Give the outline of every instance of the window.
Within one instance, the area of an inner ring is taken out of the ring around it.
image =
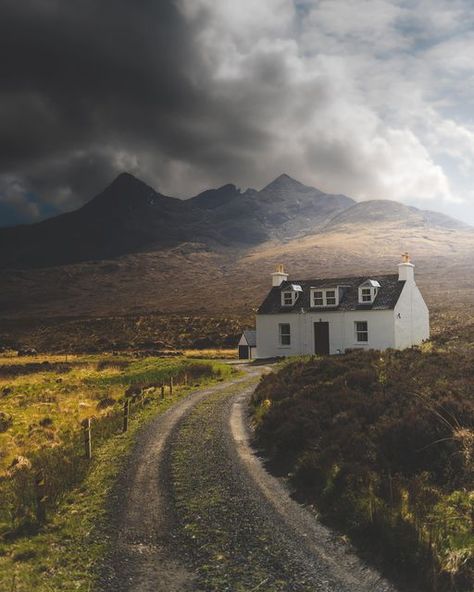
[[[335,290],[326,290],[326,305],[329,306],[335,306],[336,304],[336,294]]]
[[[281,305],[284,306],[293,306],[296,301],[298,297],[298,293],[294,290],[287,290],[281,293]]]
[[[378,293],[380,287],[380,283],[378,281],[369,279],[360,286],[359,287],[359,303],[364,304],[369,304],[373,303]]]
[[[338,306],[338,289],[326,289],[320,290],[312,289],[311,292],[311,306],[313,307]]]
[[[281,346],[290,346],[291,344],[291,334],[290,325],[289,323],[285,323],[283,324],[279,324],[279,342]]]
[[[356,321],[355,324],[355,329],[356,341],[359,342],[364,343],[368,342],[368,322],[366,321]]]
[[[314,291],[313,294],[313,301],[312,305],[315,306],[324,306],[324,302],[323,293],[322,291]]]

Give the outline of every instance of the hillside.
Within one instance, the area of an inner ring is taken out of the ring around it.
[[[49,341],[54,349],[64,349],[70,345],[96,348],[119,342],[130,343],[146,340],[193,344],[212,334],[214,344],[230,343],[241,326],[253,323],[253,314],[270,287],[270,274],[277,263],[284,263],[292,278],[358,275],[393,272],[402,252],[409,250],[416,265],[417,281],[431,310],[470,314],[474,308],[474,276],[473,272],[474,232],[470,227],[461,227],[457,221],[388,201],[356,203],[348,197],[327,195],[283,175],[261,191],[242,191],[231,184],[201,193],[187,202],[161,195],[130,175],[122,175],[105,191],[80,209],[38,224],[0,230],[0,261],[4,267],[0,276],[0,341],[13,341],[18,334],[25,345],[33,342],[42,347]],[[181,322],[174,322],[175,316],[195,319],[192,334],[184,335]],[[154,318],[151,330],[141,331],[144,317]],[[176,327],[177,334],[173,340],[170,323]],[[74,337],[68,340],[72,321]],[[36,337],[29,339],[29,327]]]
[[[397,224],[402,228],[406,227],[415,228],[419,227],[432,228],[459,229],[469,229],[468,225],[460,221],[440,213],[426,210],[422,210],[389,200],[370,200],[372,201],[361,202],[353,205],[332,218],[325,227],[325,230],[340,230],[344,229],[350,231],[357,229],[360,225],[383,224],[389,223]]]

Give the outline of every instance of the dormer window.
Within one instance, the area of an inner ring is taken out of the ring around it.
[[[281,294],[281,302],[282,306],[293,306],[297,299],[299,294],[303,291],[301,286],[298,284],[290,284],[289,289],[283,290]]]
[[[339,290],[333,288],[329,289],[311,289],[311,307],[329,307],[338,305],[338,296]]]
[[[286,291],[282,292],[282,305],[285,306],[293,306],[295,301],[295,296],[296,296],[295,292],[291,291]]]
[[[378,281],[369,279],[360,286],[359,287],[359,304],[372,304],[376,298],[380,285]]]

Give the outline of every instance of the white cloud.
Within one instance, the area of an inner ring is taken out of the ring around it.
[[[474,133],[462,122],[442,114],[446,90],[438,74],[440,69],[449,70],[453,59],[463,73],[468,60],[457,55],[467,33],[462,33],[453,48],[446,38],[462,28],[467,6],[464,2],[372,0],[312,0],[295,3],[283,0],[251,1],[181,0],[182,10],[196,31],[200,50],[210,66],[209,77],[204,81],[214,99],[226,105],[225,117],[233,117],[260,135],[261,141],[252,146],[241,140],[236,150],[240,158],[255,161],[237,182],[258,185],[284,170],[327,191],[347,193],[359,199],[386,198],[410,202],[424,200],[431,207],[449,207],[457,198],[451,190],[451,180],[442,165],[442,157],[447,155],[456,161],[461,175],[473,166]],[[223,132],[217,115],[212,127],[217,138]]]

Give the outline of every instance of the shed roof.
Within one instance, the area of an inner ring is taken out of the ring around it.
[[[248,346],[252,347],[256,347],[256,330],[244,330],[243,333],[243,337],[244,337],[246,341]]]
[[[398,274],[385,275],[327,278],[285,281],[278,287],[272,287],[256,314],[270,314],[298,312],[302,311],[307,312],[323,309],[310,307],[310,288],[330,289],[340,288],[339,306],[324,307],[324,311],[383,310],[393,309],[399,298],[405,283],[404,281],[399,281]],[[358,288],[368,280],[374,280],[380,284],[374,303],[359,303]],[[281,291],[291,290],[291,284],[299,284],[302,288],[302,292],[298,296],[293,306],[281,306]]]

